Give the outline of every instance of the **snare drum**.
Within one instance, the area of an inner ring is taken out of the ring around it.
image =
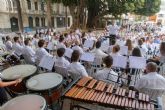
[[[15,80],[19,78],[23,78],[24,80],[16,86],[15,85],[7,87],[9,88],[9,89],[16,93],[21,93],[26,92],[25,81],[28,77],[32,75],[37,71],[37,67],[32,65],[17,65],[6,69],[3,71],[1,76],[3,80],[7,81],[11,81]]]
[[[30,94],[31,95],[25,95],[14,98],[9,101],[2,106],[1,110],[46,110],[46,102],[44,98],[38,95],[34,95]]]
[[[54,73],[44,73],[42,74],[41,74],[34,76],[27,80],[26,85],[26,86],[29,90],[31,92],[36,92],[41,94],[46,100],[49,105],[51,105],[51,104],[59,99],[61,95],[61,87],[63,79],[63,78],[60,74]]]

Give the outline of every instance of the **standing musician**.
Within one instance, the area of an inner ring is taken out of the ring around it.
[[[116,41],[116,37],[118,33],[119,29],[119,27],[114,23],[116,22],[112,21],[112,25],[109,25],[107,28],[108,32],[109,30],[109,36],[110,34],[109,39],[109,44],[112,45],[114,41],[115,42]]]

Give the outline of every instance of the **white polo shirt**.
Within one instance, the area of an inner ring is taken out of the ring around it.
[[[157,89],[165,89],[165,78],[159,74],[156,73],[158,72],[152,72],[150,73],[149,73],[145,75],[142,76],[135,85],[135,88],[139,90],[140,89],[146,88]]]

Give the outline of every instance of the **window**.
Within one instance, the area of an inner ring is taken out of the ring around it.
[[[39,24],[39,19],[40,18],[36,17],[35,20],[36,27],[37,27],[41,26]]]
[[[15,0],[12,0],[13,6],[13,10],[16,11],[17,9],[17,4]]]
[[[43,18],[45,17],[41,18],[41,24],[43,28],[45,25],[45,18]]]
[[[27,5],[29,10],[31,10],[31,1],[29,0],[27,0]]]
[[[63,17],[57,17],[57,27],[65,27],[65,18]]]
[[[29,27],[32,28],[33,26],[33,18],[31,17],[28,18],[29,23]]]
[[[35,6],[35,10],[38,10],[38,2],[34,2]]]
[[[55,24],[54,23],[54,17],[51,17],[51,25],[53,28]]]

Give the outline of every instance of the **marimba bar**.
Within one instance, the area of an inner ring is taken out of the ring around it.
[[[137,93],[136,91],[128,90],[124,89],[120,87],[115,87],[114,85],[105,83],[106,82],[95,80],[97,79],[92,79],[87,77],[83,77],[72,87],[66,92],[65,97],[72,98],[72,99],[90,103],[96,103],[100,104],[114,108],[118,108],[125,109],[123,108],[139,109],[150,110],[154,110],[154,104],[151,103],[148,95],[141,93]]]

